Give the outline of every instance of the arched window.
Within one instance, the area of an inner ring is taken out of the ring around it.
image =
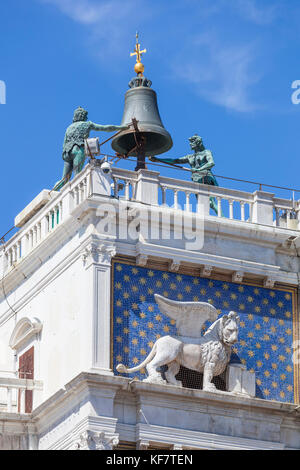
[[[35,356],[35,348],[33,344],[33,341],[42,330],[42,323],[36,317],[32,320],[24,316],[16,325],[10,338],[9,345],[15,352],[16,362],[17,360],[18,378],[23,379],[34,380],[35,378],[34,370]],[[33,390],[25,390],[25,413],[29,413],[32,411],[33,403]],[[19,391],[18,404],[18,410],[20,413],[20,408],[21,396]]]
[[[37,335],[42,329],[42,323],[36,317],[31,321],[28,317],[24,317],[17,323],[12,333],[9,343],[10,347],[15,350],[19,350],[31,337]]]

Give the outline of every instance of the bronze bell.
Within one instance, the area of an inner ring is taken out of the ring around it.
[[[132,79],[129,84],[130,88],[125,95],[125,103],[123,117],[120,125],[131,125],[133,119],[137,121],[138,133],[138,139],[142,139],[143,154],[147,156],[153,156],[158,155],[167,151],[172,147],[173,143],[170,135],[163,126],[158,110],[156,93],[151,87],[151,81],[143,76],[139,76]],[[139,157],[139,146],[137,146],[137,133],[133,125],[128,130],[124,130],[112,140],[112,147],[117,153]]]

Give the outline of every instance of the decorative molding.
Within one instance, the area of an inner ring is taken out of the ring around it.
[[[114,447],[118,445],[119,441],[118,436],[106,436],[104,432],[96,432],[89,430],[85,430],[74,443],[72,450],[113,450]]]
[[[146,266],[146,265],[148,261],[148,256],[144,254],[140,254],[136,257],[136,261],[137,265],[142,266],[140,267]]]
[[[39,269],[42,263],[56,252],[58,248],[63,245],[67,238],[71,238],[77,232],[80,225],[78,221],[82,212],[89,213],[94,213],[99,206],[99,201],[108,201],[106,196],[97,195],[85,200],[75,208],[69,209],[67,202],[68,196],[65,200],[63,223],[59,225],[37,244],[33,250],[22,257],[18,262],[5,272],[3,283],[6,294],[10,292]],[[228,272],[243,270],[246,276],[250,274],[258,277],[261,283],[264,277],[274,277],[278,283],[298,285],[297,273],[290,271],[283,266],[270,265],[263,262],[264,257],[256,262],[245,259],[236,259],[234,252],[231,256],[223,256],[197,252],[190,252],[184,249],[144,243],[143,250],[146,255],[170,259],[180,256],[182,263],[191,263],[201,265],[205,263],[212,264],[215,268]],[[259,249],[281,250],[284,255],[291,256],[290,252],[282,248],[282,244],[296,232],[280,228],[255,225],[256,230],[249,230],[250,224],[234,220],[220,218],[216,225],[214,217],[206,219],[206,232],[211,235],[218,233],[219,237],[224,233],[234,241],[251,243]],[[71,194],[72,188],[86,178],[90,178],[93,171],[89,166],[63,188],[63,194]],[[117,243],[119,254],[135,256],[135,244],[123,243],[120,239]],[[6,243],[6,248],[9,249],[18,242],[21,235],[25,235],[23,228]],[[134,178],[133,172],[126,170],[114,169],[114,175],[118,177]],[[33,224],[40,221],[40,217],[43,213],[43,209],[31,219]],[[111,198],[109,203],[117,205],[119,200]],[[59,203],[62,192],[54,197]],[[0,285],[0,297],[4,296]]]
[[[260,438],[254,438],[213,433],[202,431],[191,431],[187,429],[183,430],[180,428],[163,426],[152,424],[150,426],[146,424],[139,424],[137,427],[137,431],[143,440],[149,439],[150,442],[158,442],[166,448],[177,440],[182,443],[183,449],[235,450],[265,450],[269,449],[274,450],[281,450],[285,448],[285,446],[282,442],[266,441]]]
[[[243,280],[244,276],[244,272],[242,271],[235,271],[232,276],[232,282],[234,282],[241,283]]]
[[[179,450],[179,451],[183,450],[183,446],[180,444],[174,444],[172,450]]]
[[[130,256],[136,258],[137,253],[142,251],[144,255],[154,259],[160,258],[160,261],[167,262],[173,259],[180,259],[181,263],[180,270],[182,266],[188,265],[189,267],[212,266],[214,270],[222,271],[232,278],[233,271],[243,271],[245,277],[257,278],[262,284],[264,277],[271,277],[276,279],[276,282],[298,286],[298,279],[296,273],[282,270],[279,265],[275,265],[257,262],[226,256],[222,256],[208,253],[196,252],[192,252],[184,249],[144,242],[143,244],[139,243],[135,245],[116,241],[118,255],[127,257]]]
[[[176,442],[185,448],[251,449],[290,448],[293,441],[287,437],[287,433],[294,433],[300,419],[296,412],[296,405],[251,398],[241,395],[237,396],[225,392],[211,393],[200,390],[192,390],[170,386],[145,383],[116,376],[106,376],[99,374],[81,373],[56,394],[43,403],[32,415],[33,424],[37,425],[38,434],[43,436],[39,442],[39,449],[43,440],[43,449],[56,450],[70,448],[77,444],[81,435],[87,428],[99,433],[104,431],[106,440],[113,436],[119,437],[119,441],[148,442],[164,449],[170,449]],[[103,422],[103,410],[102,415],[86,417],[85,424],[74,421],[68,424],[62,417],[67,406],[73,403],[72,418],[74,412],[82,414],[86,408],[80,408],[84,383],[93,388],[93,402],[97,395],[97,403],[102,406],[102,389],[106,396],[116,392],[113,409],[126,406],[134,418],[129,426],[122,417],[107,419],[107,423]],[[191,414],[203,423],[201,432],[189,430],[188,423]],[[218,418],[222,414],[225,431],[219,435]],[[140,406],[151,424],[142,423],[139,414]],[[167,423],[175,417],[178,417],[177,426],[168,427]],[[46,440],[52,429],[55,433],[55,440],[53,436],[50,442]],[[160,417],[163,411],[166,415],[166,420],[162,426]],[[62,423],[63,427],[58,431],[57,422]],[[268,435],[269,441],[263,441],[264,435]],[[284,429],[288,432],[281,434],[282,442],[279,435]]]
[[[93,295],[92,299],[93,305],[93,323],[92,358],[93,356],[92,368],[101,369],[101,373],[113,374],[110,368],[110,357],[111,331],[111,316],[110,306],[111,284],[111,265],[107,263],[98,264],[93,265]]]
[[[172,260],[169,264],[169,270],[173,272],[178,272],[178,271],[180,267],[180,261],[176,260]]]
[[[275,284],[275,282],[276,282],[274,278],[267,277],[263,282],[264,286],[264,287],[269,288],[273,288]]]
[[[89,261],[92,261],[96,263],[98,260],[98,249],[97,244],[93,243],[92,243],[86,247],[85,248],[82,254],[82,259],[84,267],[85,266],[88,264],[92,264],[87,262]]]
[[[148,449],[150,444],[149,441],[145,440],[139,440],[137,443],[137,450],[146,450]]]
[[[42,329],[43,325],[39,319],[35,318],[31,321],[28,317],[23,317],[17,324],[14,328],[9,341],[9,346],[15,350],[19,349],[22,344],[30,338],[35,335],[39,333]]]
[[[91,242],[84,250],[82,254],[82,258],[85,268],[88,268],[92,264],[100,264],[109,265],[111,264],[111,260],[116,254],[116,250],[115,246],[111,245],[101,244],[100,245],[96,242]]]
[[[213,269],[213,266],[211,265],[204,265],[201,270],[201,276],[208,277],[210,277]]]

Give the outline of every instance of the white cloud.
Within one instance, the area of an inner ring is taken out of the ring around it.
[[[113,1],[101,2],[101,4],[92,2],[89,0],[40,0],[42,3],[51,4],[57,7],[60,11],[68,16],[75,21],[83,24],[90,25],[98,23],[106,20],[109,16],[113,14],[114,8],[116,2]]]
[[[240,112],[250,112],[260,108],[252,100],[250,96],[251,87],[259,81],[260,77],[255,70],[255,60],[257,52],[255,44],[249,45],[236,44],[227,45],[220,41],[215,33],[209,32],[195,38],[190,48],[193,52],[192,54],[176,60],[177,65],[174,66],[176,75],[187,81],[194,87],[196,92],[205,99],[211,102],[229,109]]]
[[[62,13],[75,22],[80,24],[85,27],[87,32],[86,39],[91,53],[98,58],[107,60],[110,57],[122,56],[124,57],[128,55],[128,37],[132,37],[132,43],[129,47],[134,46],[136,27],[132,19],[135,17],[137,6],[139,9],[139,21],[147,14],[147,7],[145,6],[141,9],[137,0],[106,0],[36,0],[41,3],[54,6]]]
[[[232,6],[237,9],[243,17],[249,21],[256,23],[258,25],[266,25],[272,23],[278,14],[279,8],[279,3],[274,2],[270,5],[266,5],[266,4],[258,6],[255,0],[233,0]]]
[[[183,34],[183,31],[190,31],[190,23],[198,18],[202,22],[201,29],[207,28],[208,23],[214,24],[211,17],[227,10],[230,0],[218,0],[213,3],[202,0],[201,4],[194,0],[186,0],[189,6],[178,3],[168,12],[164,3],[159,3],[144,1],[142,9],[139,0],[59,0],[37,0],[43,3],[55,6],[72,20],[85,26],[88,33],[90,51],[98,57],[106,60],[110,57],[129,57],[128,38],[132,38],[131,48],[134,44],[135,25],[133,19],[138,8],[138,15],[137,24],[156,27],[156,16],[169,14],[169,23],[175,22],[172,16],[181,17],[180,27],[181,33],[177,32],[176,28],[169,31],[154,29],[155,34],[153,38],[149,37],[147,48],[152,44],[164,40],[165,56],[173,57],[172,67],[174,72],[174,78],[192,84],[195,92],[206,100],[229,109],[241,112],[249,112],[258,108],[251,99],[250,93],[252,88],[259,80],[255,67],[256,54],[258,49],[256,45],[243,44],[237,39],[229,44],[225,44],[220,40],[221,34],[217,29],[208,33],[193,37]],[[258,9],[254,0],[231,0],[240,13],[258,24],[272,19],[272,9]],[[173,55],[173,42],[181,48],[181,52]],[[169,40],[165,42],[167,36]]]

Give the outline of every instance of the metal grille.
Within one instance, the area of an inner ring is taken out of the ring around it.
[[[182,382],[183,387],[187,388],[198,389],[203,389],[203,374],[199,372],[191,370],[181,366],[179,372],[176,377],[176,379]],[[215,385],[218,390],[226,391],[225,371],[220,375],[214,377],[212,381]]]

